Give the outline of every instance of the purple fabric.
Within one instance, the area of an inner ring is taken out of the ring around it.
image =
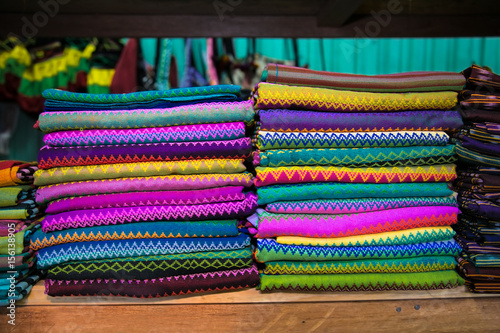
[[[257,207],[257,196],[251,192],[246,194],[245,200],[198,205],[162,206],[147,206],[120,208],[112,208],[89,210],[80,210],[60,213],[53,215],[47,215],[41,222],[43,231],[48,232],[66,229],[108,225],[113,225],[125,223],[162,221],[195,221],[217,219],[225,219],[244,218],[254,213]]]
[[[66,198],[50,202],[47,207],[46,214],[54,214],[62,212],[76,210],[111,208],[143,206],[180,205],[195,205],[219,202],[236,201],[240,201],[245,199],[245,195],[243,192],[244,186],[229,186],[219,188],[184,191],[163,191],[132,193],[122,193],[73,197]]]
[[[38,158],[39,168],[46,169],[59,166],[70,166],[103,164],[136,162],[182,160],[193,159],[228,158],[247,158],[251,152],[251,142],[250,138],[235,139],[237,140],[217,141],[189,142],[145,144],[117,145],[82,146],[72,147],[52,147],[46,146],[42,147],[39,153]]]
[[[496,157],[500,156],[500,144],[490,143],[486,143],[464,136],[460,135],[460,139],[463,147],[481,153],[489,155],[498,156]]]
[[[65,183],[43,186],[37,189],[36,196],[37,203],[44,204],[50,201],[62,198],[69,197],[89,195],[118,193],[135,192],[160,191],[172,191],[183,190],[206,189],[227,186],[240,186],[249,187],[253,185],[253,178],[250,173],[246,172],[241,174],[206,174],[183,176],[185,175],[143,177],[110,179],[85,181]]]

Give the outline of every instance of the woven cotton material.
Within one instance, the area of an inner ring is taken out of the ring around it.
[[[253,123],[254,111],[251,101],[243,102],[211,103],[189,105],[171,108],[138,109],[130,110],[95,111],[68,111],[46,112],[42,113],[39,117],[39,128],[45,133],[68,130],[107,129],[124,129],[158,127],[214,123],[238,122],[242,121],[248,124]]]
[[[452,239],[455,233],[452,228],[448,226],[442,227],[427,227],[377,233],[344,237],[329,238],[311,237],[285,236],[276,237],[276,241],[281,244],[313,246],[371,246],[398,245],[413,244],[437,241],[448,240]]]
[[[282,236],[327,237],[342,237],[401,230],[423,227],[448,226],[456,223],[459,210],[455,207],[441,206],[443,207],[413,207],[362,213],[333,215],[311,214],[288,214],[270,213],[263,211],[258,211],[258,221],[256,226],[258,230],[256,237],[263,238]]]
[[[328,200],[324,199],[292,201],[281,201],[267,204],[265,210],[272,213],[316,214],[338,214],[357,213],[409,207],[430,206],[452,206],[457,207],[457,200],[453,197],[397,197],[395,198],[371,198],[349,199],[332,199]]]
[[[394,166],[429,165],[436,164],[448,164],[456,161],[454,145],[447,145],[445,146],[435,146],[368,148],[333,148],[279,149],[268,150],[258,153],[258,161],[254,161],[259,166],[270,167],[316,165],[341,166],[372,166],[370,167],[383,166],[387,167]]]
[[[175,222],[149,222],[93,227],[81,228],[58,231],[47,233],[39,230],[32,235],[30,239],[30,248],[35,251],[43,248],[61,244],[80,242],[144,239],[184,238],[197,237],[229,237],[238,235],[237,220],[207,220],[205,221]]]
[[[70,182],[91,180],[154,176],[179,175],[214,174],[231,174],[244,172],[246,168],[243,163],[243,159],[199,159],[195,160],[170,161],[131,163],[123,163],[99,165],[92,165],[69,167],[58,167],[45,170],[38,170],[35,174],[35,179],[34,184],[38,186]]]
[[[419,146],[442,146],[447,144],[449,140],[449,136],[444,132],[416,131],[378,132],[351,132],[347,133],[325,132],[287,132],[265,131],[258,131],[257,136],[257,147],[261,150],[275,149],[318,148],[357,148],[380,147],[396,147]]]
[[[465,83],[465,78],[461,73],[451,72],[412,72],[381,75],[366,75],[339,73],[321,71],[317,71],[309,69],[278,64],[268,64],[262,76],[262,80],[269,83],[282,84],[296,86],[306,86],[313,87],[330,88],[342,90],[376,92],[393,92],[448,91],[460,91]]]
[[[330,166],[309,166],[271,167],[256,167],[256,174],[255,185],[259,187],[268,185],[315,182],[340,182],[363,183],[394,183],[417,182],[448,182],[456,179],[455,164],[444,164],[444,165],[400,167],[378,167],[354,168]]]
[[[207,141],[232,140],[245,137],[245,125],[242,121],[233,123],[205,124],[151,128],[129,129],[108,129],[86,130],[63,131],[51,133],[44,136],[44,141],[46,145],[53,146],[89,146],[102,145],[135,144],[157,143],[172,142]]]
[[[253,177],[249,172],[242,173],[220,174],[184,175],[163,176],[151,177],[123,178],[72,182],[42,186],[37,189],[36,198],[37,203],[42,204],[54,200],[68,197],[90,195],[133,192],[192,190],[213,188],[225,186],[239,186],[250,187],[253,183]]]
[[[454,107],[457,103],[457,93],[449,91],[441,92],[409,93],[398,94],[345,91],[340,91],[331,89],[304,87],[288,86],[276,84],[264,83],[258,83],[257,96],[255,107],[259,109],[267,109],[276,108],[347,112],[352,111],[382,112],[393,111],[426,110],[448,110]]]
[[[258,202],[261,205],[279,201],[300,200],[329,199],[382,198],[413,197],[437,197],[448,196],[454,193],[448,187],[447,183],[398,183],[380,184],[362,183],[358,184],[354,183],[334,183],[327,182],[323,183],[306,183],[266,186],[257,188]]]
[[[121,145],[112,145],[65,147],[51,147],[45,146],[41,148],[38,157],[38,161],[40,169],[45,169],[63,166],[72,166],[105,164],[128,163],[201,159],[244,159],[250,156],[251,150],[251,141],[248,137],[234,140],[168,143]]]
[[[46,293],[50,296],[107,296],[111,295],[115,296],[144,297],[157,297],[172,296],[203,292],[232,290],[251,287],[255,287],[258,284],[259,278],[257,267],[253,266],[248,268],[233,270],[174,276],[143,280],[102,279],[90,280],[45,280],[45,285]]]
[[[260,289],[264,291],[288,290],[293,291],[327,291],[332,292],[343,291],[372,291],[395,290],[428,290],[450,288],[454,288],[464,284],[465,281],[453,270],[413,273],[377,273],[355,274],[335,274],[313,275],[261,275],[261,280]]]
[[[257,196],[253,193],[247,193],[245,199],[241,201],[194,205],[164,206],[145,206],[118,208],[112,208],[88,210],[79,210],[60,213],[46,216],[41,223],[43,232],[48,232],[72,228],[79,228],[141,222],[166,221],[194,221],[216,219],[222,219],[243,218],[252,214],[257,207]]]
[[[461,251],[461,247],[453,240],[442,241],[405,245],[380,246],[360,247],[325,247],[303,246],[279,244],[275,240],[269,239],[259,239],[258,242],[256,256],[257,261],[262,262],[287,261],[317,261],[379,259],[386,259],[407,258],[427,256],[457,256]]]
[[[214,251],[220,251],[242,249],[250,246],[250,238],[243,234],[233,237],[211,238],[154,239],[144,240],[122,240],[70,243],[58,245],[45,248],[39,250],[37,256],[37,266],[42,269],[55,265],[71,261],[99,259],[106,259],[136,256],[145,256],[169,254]]]
[[[293,110],[258,110],[260,120],[259,125],[259,130],[289,132],[359,132],[376,131],[381,132],[404,131],[444,131],[457,129],[463,125],[462,117],[458,111],[438,111],[434,110],[422,111],[414,111],[358,113],[317,112],[313,111]]]
[[[421,257],[396,259],[390,259],[339,261],[320,261],[316,262],[312,261],[303,262],[285,261],[267,262],[263,271],[265,275],[298,275],[302,274],[307,275],[330,274],[391,273],[410,273],[449,270],[455,269],[456,265],[455,257],[451,256],[425,256]]]

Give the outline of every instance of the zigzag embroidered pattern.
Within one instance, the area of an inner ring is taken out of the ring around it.
[[[70,261],[100,259],[139,256],[147,256],[176,253],[191,252],[219,251],[241,249],[248,247],[250,243],[249,237],[241,233],[240,235],[235,237],[213,238],[194,238],[172,239],[138,240],[135,241],[127,240],[103,241],[95,242],[71,243],[53,246],[46,248],[40,249],[37,255],[37,264],[40,269]]]
[[[45,133],[68,130],[107,129],[125,129],[157,127],[202,124],[210,123],[243,122],[247,124],[252,124],[254,117],[254,109],[251,101],[246,101],[242,102],[225,102],[196,104],[170,108],[139,109],[131,110],[99,111],[62,111],[44,112],[39,117],[39,128]]]
[[[39,168],[46,169],[59,166],[68,166],[125,163],[180,160],[191,159],[209,159],[213,158],[242,159],[249,157],[251,153],[251,142],[250,138],[235,139],[237,140],[219,141],[183,142],[167,143],[121,145],[105,146],[107,145],[94,146],[60,147],[51,147],[45,146],[40,149],[38,157],[38,162]]]
[[[253,177],[248,171],[243,173],[227,174],[178,175],[143,177],[94,180],[54,184],[46,186],[42,186],[37,189],[36,196],[37,203],[43,204],[56,199],[67,197],[88,195],[117,193],[170,190],[189,190],[220,187],[225,186],[241,186],[250,187],[253,183]]]
[[[457,200],[453,197],[398,197],[394,198],[370,198],[333,200],[322,200],[322,199],[302,201],[280,201],[267,204],[266,211],[277,213],[312,214],[337,214],[354,213],[374,211],[407,207],[430,206],[452,206],[457,207]]]
[[[321,182],[373,183],[431,182],[448,182],[456,179],[455,165],[451,164],[424,166],[404,167],[396,167],[390,168],[382,167],[374,168],[370,167],[364,168],[355,168],[328,166],[281,167],[271,168],[256,167],[256,174],[255,185],[259,187],[267,185],[294,183]]]
[[[194,206],[144,206],[128,208],[114,208],[108,209],[72,211],[53,215],[46,216],[41,222],[43,231],[48,232],[72,228],[81,228],[102,225],[109,225],[138,222],[159,221],[186,221],[202,220],[218,218],[224,218],[228,219],[248,216],[252,214],[257,207],[257,196],[253,193],[248,193],[244,201],[234,202],[228,202]]]
[[[207,124],[153,128],[133,129],[113,129],[70,131],[64,131],[51,133],[44,136],[44,141],[47,145],[54,146],[77,146],[129,144],[139,144],[169,142],[204,141],[227,140],[232,140],[244,137],[245,133],[245,126],[243,122],[235,122],[233,123]]]
[[[351,148],[374,147],[392,147],[415,146],[432,146],[445,145],[449,142],[449,137],[446,133],[442,132],[403,131],[397,132],[365,132],[343,133],[313,132],[279,132],[259,131],[257,135],[257,147],[261,150],[291,148]]]
[[[449,256],[425,256],[427,257],[417,258],[382,260],[343,261],[323,262],[294,262],[290,261],[270,262],[266,263],[263,273],[269,275],[327,274],[353,274],[376,273],[400,273],[423,272],[449,270],[455,269],[456,265],[455,257]]]
[[[341,166],[363,166],[369,163],[371,167],[378,166],[419,165],[454,163],[457,159],[454,150],[454,145],[449,145],[445,146],[434,146],[428,147],[424,146],[412,147],[367,148],[339,148],[325,149],[321,148],[301,149],[285,149],[267,150],[259,153],[260,165],[272,167],[300,165],[318,165]]]
[[[208,221],[172,222],[145,223],[129,225],[118,225],[102,227],[96,227],[72,229],[48,233],[44,233],[40,231],[35,232],[31,237],[30,242],[30,248],[34,251],[51,246],[68,243],[96,241],[124,240],[129,239],[154,239],[177,238],[206,237],[228,237],[238,235],[237,220],[210,220]]]
[[[277,108],[315,110],[326,111],[398,111],[421,110],[448,110],[454,107],[457,102],[457,92],[451,92],[405,93],[398,94],[343,91],[331,89],[289,86],[265,83],[259,83],[258,88],[258,95],[255,107],[261,109]]]
[[[437,256],[457,256],[463,249],[453,240],[441,241],[404,245],[379,246],[359,247],[319,247],[278,244],[274,239],[258,239],[257,246],[256,257],[257,261],[261,262],[290,260],[297,261],[320,261],[343,260],[378,259],[384,259],[405,258],[434,255]]]

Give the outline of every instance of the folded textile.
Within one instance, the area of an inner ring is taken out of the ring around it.
[[[280,201],[267,204],[265,210],[269,212],[276,213],[315,214],[341,214],[367,212],[408,207],[431,206],[452,206],[457,207],[457,200],[453,197],[397,197],[395,198],[369,198],[347,199],[321,199],[290,201]]]
[[[241,234],[235,237],[209,238],[151,239],[145,240],[121,240],[71,243],[58,245],[40,249],[37,255],[37,265],[41,269],[70,261],[81,260],[87,260],[139,256],[145,256],[166,254],[196,252],[231,250],[246,248],[250,245],[250,239],[247,235]]]
[[[290,275],[309,274],[313,275],[322,274],[353,274],[376,273],[409,273],[451,270],[455,269],[456,265],[455,257],[451,256],[423,256],[423,257],[392,259],[373,259],[361,260],[339,261],[317,261],[319,262],[309,261],[305,262],[285,261],[266,262],[263,273],[267,275]]]
[[[455,164],[445,164],[443,165],[421,166],[381,167],[374,167],[356,168],[329,166],[301,166],[279,167],[256,167],[256,174],[255,185],[259,187],[267,185],[295,183],[320,182],[339,182],[362,183],[387,183],[420,182],[447,182],[456,179]]]
[[[250,248],[238,249],[240,250],[199,252],[173,254],[119,258],[71,262],[66,264],[53,266],[48,270],[46,278],[62,280],[71,279],[79,280],[84,279],[147,279],[178,275],[219,271],[249,267],[253,266],[252,253]]]
[[[232,123],[208,124],[203,124],[180,126],[130,129],[104,129],[63,131],[50,133],[44,136],[44,141],[46,145],[53,146],[82,146],[130,144],[162,143],[167,142],[206,141],[232,140],[245,137],[245,124],[242,122],[234,122]]]
[[[466,78],[466,88],[474,90],[485,90],[491,93],[496,91],[496,90],[500,91],[500,77],[488,70],[477,65],[473,64],[473,65],[462,71],[462,73]]]
[[[500,293],[500,284],[496,281],[491,281],[485,282],[481,281],[477,281],[470,279],[466,279],[465,281],[465,285],[466,285],[469,291],[479,293]]]
[[[36,163],[31,163],[19,161],[11,160],[6,160],[4,161],[0,161],[0,187],[13,186],[27,184],[31,184],[33,181],[32,174],[37,170]]]
[[[29,244],[30,238],[35,230],[40,228],[35,223],[20,231],[10,236],[4,237],[0,237],[0,255],[12,255],[10,256],[18,255],[26,251],[25,250],[26,245]]]
[[[176,222],[148,222],[101,226],[65,230],[46,233],[41,230],[36,231],[30,238],[30,248],[35,251],[43,248],[61,244],[80,242],[103,241],[133,239],[153,239],[176,238],[205,237],[229,237],[238,235],[238,220],[206,220],[202,221]]]
[[[15,270],[24,270],[32,266],[33,266],[35,256],[33,251],[29,250],[25,252],[14,256],[8,255],[0,255],[0,272],[3,272],[12,270],[11,264],[13,264]]]
[[[458,111],[408,111],[377,113],[349,113],[321,112],[297,110],[276,110],[259,110],[258,114],[260,119],[259,125],[259,129],[267,131],[298,132],[357,132],[376,131],[381,132],[404,131],[444,131],[457,129],[463,125],[462,117]]]
[[[49,203],[45,211],[48,214],[55,214],[67,211],[77,210],[111,208],[130,207],[143,206],[196,205],[214,203],[240,201],[245,200],[245,195],[243,192],[244,186],[224,186],[226,187],[196,190],[172,191],[155,191],[138,193],[134,192],[94,195],[65,198],[53,201]]]
[[[457,259],[459,272],[467,279],[472,279],[477,281],[492,282],[500,282],[500,267],[480,267],[482,268],[477,267],[472,263],[465,258],[459,257]]]
[[[46,293],[50,296],[107,296],[112,295],[116,296],[147,297],[159,297],[180,295],[212,291],[232,290],[257,286],[259,280],[259,276],[257,268],[253,266],[248,268],[184,275],[180,275],[153,279],[139,280],[107,279],[83,280],[53,280],[49,279],[45,280]]]
[[[240,122],[252,123],[254,116],[254,109],[251,101],[243,102],[211,103],[189,105],[172,108],[139,109],[131,110],[93,111],[67,111],[45,112],[40,115],[38,125],[41,131],[45,133],[68,130],[107,129],[125,129],[159,127],[185,125],[215,123]]]
[[[454,288],[464,284],[464,280],[453,270],[448,270],[444,271],[427,272],[411,273],[377,273],[355,274],[334,274],[312,275],[261,275],[260,290],[265,291],[285,290],[300,291],[367,291],[398,290],[426,290],[450,288]]]
[[[0,237],[6,237],[10,235],[8,234],[15,234],[25,229],[33,223],[38,223],[31,220],[0,220]]]
[[[461,96],[463,100],[460,101],[460,107],[466,109],[478,109],[492,111],[500,111],[500,94],[491,94],[490,92],[480,93],[474,91],[470,91],[466,90],[461,92]]]
[[[457,197],[460,208],[467,212],[477,215],[484,218],[489,218],[494,219],[500,217],[500,202],[495,203],[487,200],[481,200],[470,198],[465,197],[460,195]]]
[[[453,193],[444,182],[440,183],[392,183],[387,184],[355,183],[306,183],[266,186],[257,188],[258,204],[261,205],[279,201],[298,200],[325,199],[342,199],[365,198],[386,198],[409,197],[425,197],[429,196],[436,197],[448,196]]]
[[[257,207],[257,197],[254,193],[248,192],[243,201],[237,201],[217,203],[194,205],[162,206],[146,206],[84,210],[77,210],[51,215],[47,215],[41,222],[43,232],[48,232],[72,228],[81,228],[95,226],[101,226],[140,222],[167,221],[196,221],[214,219],[224,219],[243,218],[252,214]]]
[[[173,89],[160,91],[147,91],[124,94],[95,94],[77,93],[54,89],[47,89],[41,95],[46,99],[45,106],[45,111],[54,110],[111,110],[119,108],[132,109],[143,107],[168,107],[172,106],[205,102],[212,100],[225,100],[229,101],[236,100],[240,93],[241,87],[234,85],[215,85],[217,86],[194,87]]]
[[[263,73],[262,77],[262,81],[270,83],[281,84],[296,86],[304,86],[326,88],[330,88],[342,90],[376,92],[414,92],[437,91],[460,91],[465,83],[465,78],[461,73],[449,72],[413,72],[378,75],[363,75],[317,71],[304,68],[289,66],[279,64],[268,64]]]
[[[347,133],[325,132],[289,132],[259,131],[257,134],[257,146],[260,150],[292,148],[356,148],[379,147],[397,147],[420,146],[443,146],[447,144],[449,140],[449,136],[444,132],[416,131],[380,132],[351,132]]]
[[[279,149],[267,150],[260,152],[256,152],[254,158],[254,164],[267,167],[293,166],[312,165],[345,166],[364,166],[368,165],[372,167],[379,166],[402,166],[421,165],[444,164],[452,163],[456,161],[454,145],[447,145],[445,146],[433,146],[366,148],[316,148],[294,149]]]
[[[257,212],[258,218],[254,224],[258,230],[256,237],[261,238],[284,236],[323,237],[342,237],[401,230],[423,227],[448,226],[457,223],[457,215],[460,211],[455,207],[444,206],[438,207],[428,206],[424,207],[412,207],[362,213],[330,215],[320,214],[289,214],[271,213],[261,210]]]
[[[470,256],[477,255],[475,254],[495,255],[500,258],[500,247],[480,245],[475,241],[471,239],[467,239],[457,234],[455,237],[456,240],[467,254]]]
[[[155,176],[178,175],[213,174],[231,174],[243,172],[247,169],[243,163],[244,159],[198,159],[194,160],[168,161],[131,163],[124,163],[97,165],[93,165],[66,167],[58,167],[45,170],[38,170],[35,174],[35,179],[34,184],[38,186],[70,182],[92,180]]]
[[[408,93],[400,93],[396,94],[388,93],[379,93],[348,91],[319,88],[303,87],[264,83],[260,82],[256,90],[256,98],[255,109],[262,109],[283,108],[288,109],[300,109],[324,111],[335,111],[346,112],[353,111],[358,112],[362,111],[371,112],[403,111],[420,110],[448,110],[454,107],[457,103],[457,93],[452,91],[436,92]]]
[[[132,192],[163,191],[189,190],[213,188],[227,186],[239,186],[250,187],[253,183],[253,176],[248,172],[241,173],[219,174],[183,175],[161,176],[130,178],[123,178],[85,181],[56,184],[38,187],[36,194],[36,203],[43,204],[50,201],[67,197],[90,195],[118,193]]]
[[[324,247],[304,246],[280,244],[272,239],[259,239],[257,243],[256,260],[260,262],[289,261],[319,261],[375,259],[391,259],[430,256],[456,256],[461,252],[461,247],[453,240],[431,242],[406,245],[379,246],[359,247]]]
[[[464,147],[458,143],[455,149],[458,156],[460,162],[467,164],[491,166],[493,167],[500,168],[500,159],[496,156],[488,155],[484,154],[468,149]]]
[[[494,135],[500,135],[500,124],[496,123],[487,122],[483,123],[473,123],[474,129],[483,131],[484,132]]]
[[[464,189],[468,191],[483,193],[494,193],[500,191],[500,176],[496,175],[484,174],[470,173],[458,172],[458,178],[454,182],[454,186],[462,190]]]
[[[460,142],[463,147],[470,150],[483,154],[494,156],[500,156],[500,145],[495,143],[487,143],[477,140],[471,138],[466,136],[460,135]]]
[[[27,277],[21,281],[16,284],[12,296],[10,289],[6,290],[6,293],[0,296],[0,306],[5,307],[11,304],[10,300],[20,300],[27,296],[31,291],[32,287],[40,280],[40,275],[35,274]]]
[[[0,207],[14,206],[25,200],[30,200],[34,199],[35,193],[35,189],[30,185],[17,185],[19,186],[14,186],[0,187]]]
[[[498,112],[486,110],[476,109],[461,108],[459,110],[460,114],[465,121],[474,122],[487,122],[500,123],[500,113]]]
[[[413,244],[453,239],[455,232],[450,226],[442,226],[440,227],[426,227],[376,233],[343,237],[326,238],[318,237],[283,236],[277,236],[276,241],[281,244],[312,246],[358,246],[371,246],[398,245]]]
[[[13,207],[6,207],[0,208],[0,220],[4,220],[6,219],[10,220],[25,219],[33,219],[38,217],[42,214],[39,208],[33,208],[33,205],[26,206],[21,204]]]
[[[51,147],[45,146],[40,149],[38,156],[38,164],[41,169],[46,169],[61,166],[72,166],[106,164],[163,161],[179,160],[228,158],[231,159],[244,159],[250,156],[251,152],[251,142],[250,138],[242,138],[234,140],[163,143],[147,144],[86,146],[68,147]]]
[[[473,139],[485,142],[489,142],[496,143],[496,144],[500,143],[500,135],[496,134],[492,134],[488,132],[485,130],[475,128],[471,128],[466,131],[464,135],[465,135]]]

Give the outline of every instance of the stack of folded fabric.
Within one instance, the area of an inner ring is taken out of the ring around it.
[[[256,254],[257,261],[264,263],[260,289],[265,291],[280,290],[331,291],[424,289],[450,288],[464,283],[454,269],[460,248],[453,238],[455,233],[450,226],[457,221],[458,207],[447,182],[456,179],[454,146],[448,144],[449,137],[444,131],[456,129],[463,125],[458,111],[450,111],[456,104],[458,91],[463,87],[464,79],[460,73],[408,73],[372,77],[321,72],[272,64],[268,66],[263,79],[254,92],[255,108],[260,118],[255,140],[258,150],[254,157],[258,203],[265,206],[248,220],[258,240]]]
[[[43,211],[35,202],[35,190],[33,184],[33,175],[37,169],[36,163],[29,163],[17,161],[8,160],[0,162],[0,305],[4,306],[13,301],[21,299],[29,293],[32,287],[39,279],[36,269],[34,252],[29,249],[29,237],[39,226],[39,218]]]
[[[471,291],[480,292],[500,292],[500,77],[486,69],[474,65],[462,72],[467,79],[465,90],[460,93],[460,111],[463,117],[465,125],[455,136],[459,161],[458,177],[454,184],[455,189],[458,193],[458,201],[462,212],[459,216],[459,222],[455,228],[457,232],[456,239],[464,250],[459,260],[460,273],[466,280],[466,284]]]
[[[46,217],[41,221],[42,228],[31,238],[31,248],[38,251],[38,267],[48,270],[45,285],[47,294],[53,296],[86,295],[114,295],[138,297],[154,297],[255,286],[258,282],[258,272],[252,261],[249,236],[239,233],[238,222],[253,214],[257,206],[256,195],[248,190],[254,179],[246,169],[243,161],[251,155],[251,139],[245,136],[245,127],[253,122],[254,113],[252,103],[239,101],[240,88],[235,86],[214,86],[117,95],[77,94],[54,90],[45,91],[46,107],[39,120],[38,126],[45,134],[45,145],[39,152],[39,170],[35,175],[35,183],[40,186],[36,195],[37,202],[47,204]]]

